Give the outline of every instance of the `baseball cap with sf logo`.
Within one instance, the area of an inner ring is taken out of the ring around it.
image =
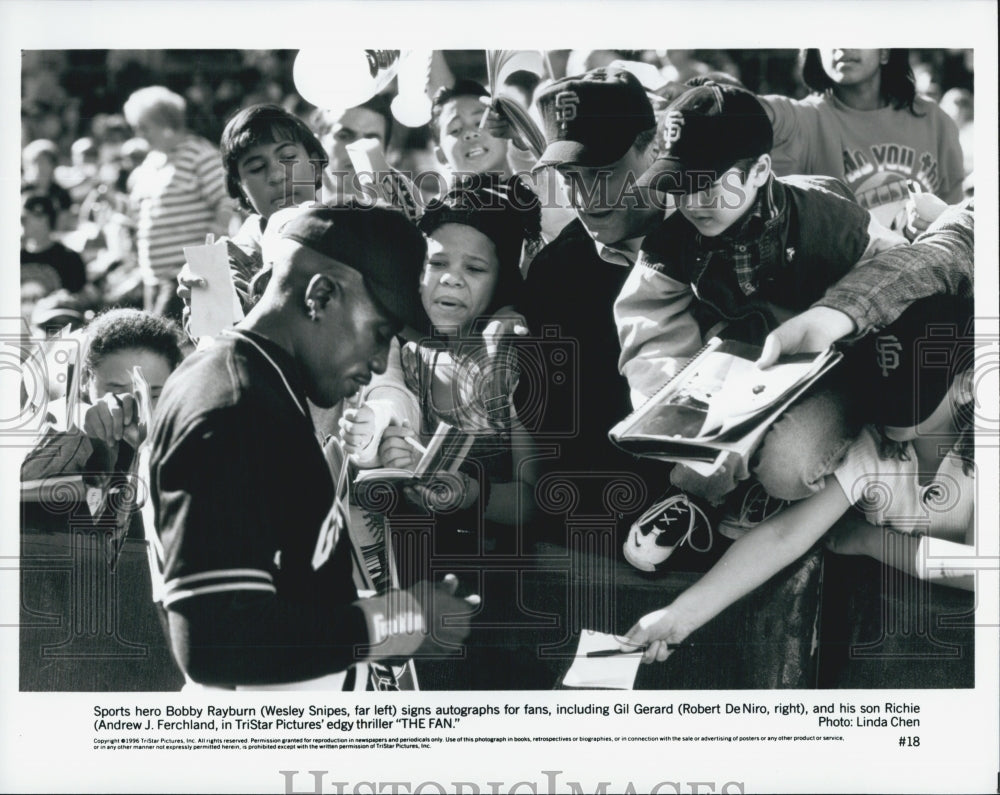
[[[537,101],[543,120],[547,146],[535,167],[570,165],[589,167],[607,166],[620,160],[633,144],[638,134],[655,126],[652,104],[639,80],[630,71],[614,68],[598,68],[581,75],[556,81],[539,94]]]
[[[652,165],[638,180],[639,186],[649,186],[662,193],[681,194],[695,193],[708,187],[739,160],[758,157],[771,151],[773,140],[772,125],[764,108],[752,93],[735,86],[710,81],[686,91],[670,104],[660,120],[657,132],[658,156]]]

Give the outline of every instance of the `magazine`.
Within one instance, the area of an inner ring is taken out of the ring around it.
[[[761,369],[755,365],[762,348],[744,343],[715,337],[679,372],[638,409],[611,429],[608,435],[615,444],[633,454],[667,461],[691,464],[703,474],[709,474],[722,464],[728,453],[735,453],[746,460],[767,428],[780,416],[781,412],[843,357],[833,347],[822,352],[781,356],[773,367]]]
[[[414,441],[412,443],[421,453],[421,457],[413,470],[394,468],[383,468],[360,470],[354,480],[355,485],[373,481],[407,482],[426,481],[456,476],[459,468],[465,460],[475,440],[475,436],[441,421],[425,449]]]
[[[517,71],[531,71],[543,76],[545,69],[541,51],[495,50],[486,50],[487,71],[490,93],[491,107],[510,123],[516,135],[532,152],[536,158],[540,158],[546,146],[546,137],[526,108],[517,100],[507,94],[501,94],[501,89],[509,75]],[[483,125],[486,118],[484,114]]]

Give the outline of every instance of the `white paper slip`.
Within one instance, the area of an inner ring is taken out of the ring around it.
[[[191,309],[190,332],[193,337],[216,336],[224,329],[231,327],[237,320],[234,304],[235,290],[230,270],[227,245],[225,239],[209,245],[183,247],[184,255],[192,274],[204,280],[207,285],[191,290]]]
[[[613,635],[584,629],[580,635],[579,643],[574,662],[563,678],[562,686],[576,688],[614,689],[631,690],[642,658],[642,652],[618,654],[600,657],[588,657],[587,653],[618,649],[620,641]]]
[[[131,373],[132,390],[138,405],[138,424],[143,427],[147,433],[151,430],[152,422],[152,402],[149,385],[144,376],[141,367],[137,365],[132,368]]]

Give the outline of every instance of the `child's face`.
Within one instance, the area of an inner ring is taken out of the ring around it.
[[[728,169],[723,175],[704,190],[694,193],[681,196],[679,200],[679,211],[704,237],[716,237],[744,216],[756,199],[759,189],[769,173],[769,161],[765,170],[760,169],[763,158],[758,161],[744,180],[743,175],[735,168]]]
[[[259,143],[249,148],[237,161],[237,174],[242,190],[255,211],[267,219],[278,209],[317,200],[313,166],[303,145],[298,141],[285,140],[275,143]]]
[[[819,50],[823,68],[834,84],[845,87],[858,85],[873,79],[880,73],[881,59],[888,56],[888,50],[872,49],[860,49],[835,48]]]
[[[164,384],[171,372],[170,363],[163,355],[145,348],[133,348],[116,351],[105,355],[93,370],[87,371],[87,393],[91,403],[95,403],[108,393],[117,394],[132,392],[131,370],[136,366],[141,367],[142,373],[149,386],[151,402],[151,410],[155,408],[163,388]]]
[[[464,333],[475,319],[485,313],[492,300],[499,274],[499,263],[495,246],[488,237],[470,226],[459,224],[444,224],[433,232],[428,239],[428,256],[421,279],[420,288],[423,305],[433,325],[440,328],[457,328]]]
[[[476,96],[457,96],[445,103],[439,117],[440,140],[439,145],[440,154],[451,169],[456,172],[484,173],[489,172],[502,172],[506,170],[507,145],[505,140],[495,138],[486,131],[480,129],[479,125],[486,108]]]

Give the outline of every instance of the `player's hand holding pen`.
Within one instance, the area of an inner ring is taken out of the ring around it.
[[[459,595],[459,580],[454,574],[447,574],[438,582],[422,581],[411,587],[408,592],[420,604],[426,636],[417,653],[421,656],[446,656],[455,654],[469,633],[471,618],[481,602],[478,594]]]

